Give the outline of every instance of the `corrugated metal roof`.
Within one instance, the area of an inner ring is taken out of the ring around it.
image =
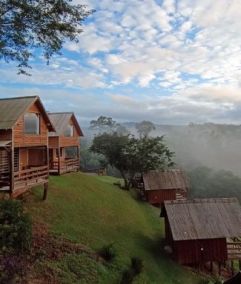
[[[143,178],[145,190],[155,190],[180,189],[187,190],[189,186],[188,187],[188,182],[186,177],[182,170],[176,169],[172,169],[170,170],[163,171],[157,170],[149,171],[149,172],[143,175]]]
[[[55,128],[56,132],[49,133],[49,136],[55,136],[64,135],[64,133],[66,129],[69,124],[70,120],[72,119],[74,123],[74,125],[77,131],[79,136],[83,136],[83,133],[75,116],[74,113],[68,112],[61,112],[57,113],[48,113],[49,116],[51,121]]]
[[[208,199],[197,199],[182,201],[165,201],[164,206],[170,225],[173,238],[175,241],[182,240],[204,239],[241,237],[241,208],[237,199],[235,198],[212,198]]]
[[[46,112],[39,97],[37,96],[27,96],[29,97],[24,97],[6,98],[0,99],[0,129],[11,129],[15,124],[20,117],[20,116],[24,114],[32,104],[36,101],[38,101],[39,105],[41,108],[49,130],[54,130],[54,128],[50,121]]]
[[[36,99],[38,97],[34,96],[31,96],[33,97],[24,97],[12,98],[0,99],[0,129],[11,129],[19,118],[26,110]]]

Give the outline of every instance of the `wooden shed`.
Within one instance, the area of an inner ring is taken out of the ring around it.
[[[54,128],[47,114],[39,97],[35,96],[30,97],[23,97],[0,99],[0,191],[7,192],[14,198],[31,188],[37,185],[44,184],[45,188],[45,198],[47,193],[48,177],[48,131],[53,131]]]
[[[236,198],[220,198],[212,199],[198,199],[178,201],[165,201],[162,209],[161,216],[165,218],[165,229],[166,241],[171,248],[173,253],[173,257],[179,264],[197,265],[209,262],[217,262],[221,263],[227,260],[236,260],[241,259],[241,208]]]
[[[55,132],[49,132],[49,167],[50,173],[59,175],[67,172],[78,171],[80,167],[80,137],[84,135],[74,114],[75,113],[64,112],[59,113],[48,113],[51,121],[55,128]]]
[[[173,169],[164,171],[156,170],[150,171],[143,175],[143,179],[144,193],[147,201],[151,204],[159,206],[166,200],[179,200],[186,199],[189,186],[187,178],[183,171],[176,169]]]

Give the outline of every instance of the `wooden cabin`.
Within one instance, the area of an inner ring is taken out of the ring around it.
[[[165,218],[165,231],[166,241],[172,252],[173,259],[181,264],[192,265],[199,265],[208,262],[215,262],[222,263],[228,260],[237,260],[241,259],[241,208],[236,198],[220,198],[212,199],[199,199],[176,201],[165,201],[160,215]]]
[[[31,188],[37,185],[44,184],[45,192],[44,198],[46,198],[48,182],[48,131],[54,131],[54,128],[47,114],[39,97],[35,96],[30,97],[23,97],[0,99],[0,191],[9,193],[11,197],[14,198]]]
[[[74,114],[75,113],[62,112],[60,113],[48,113],[51,121],[54,126],[56,132],[49,132],[49,168],[50,174],[56,174],[60,175],[69,172],[78,171],[80,167],[80,137],[84,135]]]
[[[146,199],[150,204],[154,205],[159,206],[166,200],[179,200],[186,199],[189,186],[187,178],[184,173],[184,172],[178,169],[172,169],[164,171],[156,170],[150,171],[143,175],[143,182],[144,194]]]

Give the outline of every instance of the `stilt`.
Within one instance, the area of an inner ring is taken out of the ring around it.
[[[218,274],[221,275],[221,262],[218,262]]]
[[[47,199],[48,187],[48,183],[46,183],[45,182],[44,187],[43,200],[46,200]]]
[[[234,262],[235,261],[231,260],[231,267],[232,277],[234,274]]]
[[[213,270],[213,263],[214,262],[210,261],[210,271],[212,274]]]

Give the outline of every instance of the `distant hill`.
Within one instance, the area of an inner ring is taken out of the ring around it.
[[[162,250],[161,241],[164,236],[164,228],[163,221],[159,216],[159,210],[143,202],[136,200],[129,192],[118,189],[113,183],[116,179],[109,177],[90,176],[79,173],[75,173],[57,177],[51,177],[50,182],[49,196],[45,203],[40,200],[41,190],[35,190],[33,197],[25,202],[26,209],[31,213],[33,221],[46,224],[50,232],[54,232],[56,236],[63,236],[68,239],[79,243],[93,250],[97,251],[105,245],[113,243],[117,251],[117,257],[111,265],[96,261],[85,254],[66,254],[63,258],[49,261],[42,257],[35,265],[36,278],[43,273],[42,266],[48,274],[54,274],[60,283],[102,283],[107,284],[119,283],[123,272],[128,266],[130,262],[130,258],[134,256],[139,257],[144,261],[144,271],[134,283],[151,283],[176,284],[180,283],[191,284],[201,283],[197,275],[171,261]]]

